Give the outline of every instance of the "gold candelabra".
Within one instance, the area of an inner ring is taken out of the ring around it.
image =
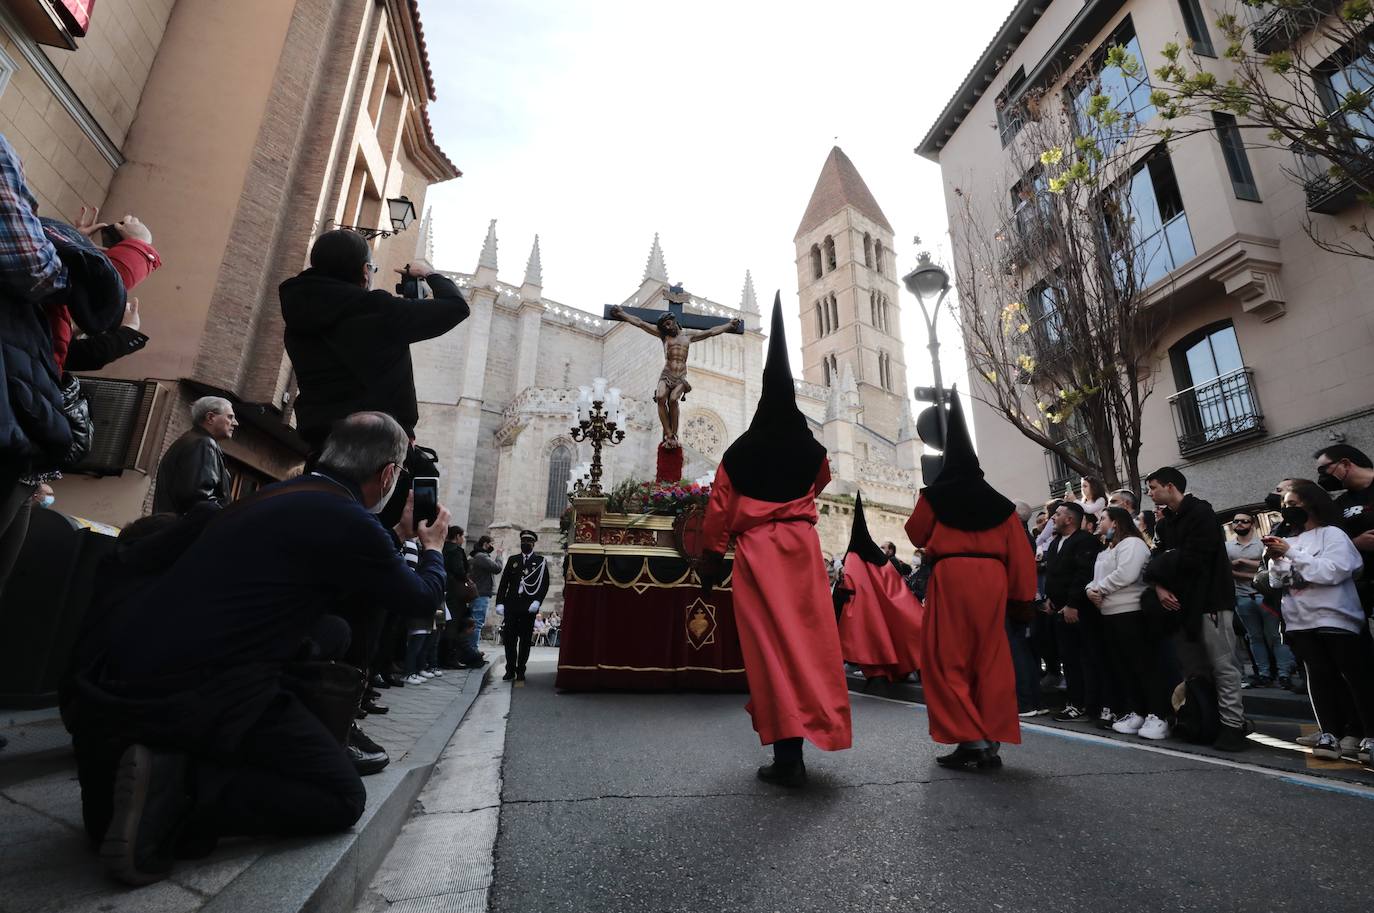
[[[589,473],[589,484],[583,486],[580,480],[574,487],[574,494],[580,497],[600,497],[604,495],[600,483],[603,471],[601,454],[603,445],[616,445],[625,438],[625,431],[618,427],[619,410],[609,412],[604,409],[605,403],[602,399],[592,399],[589,404],[580,402],[578,424],[571,428],[571,436],[576,442],[591,441],[593,453]]]

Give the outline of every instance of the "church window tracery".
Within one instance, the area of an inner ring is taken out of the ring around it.
[[[567,445],[559,444],[550,452],[548,483],[545,511],[545,518],[556,518],[561,516],[568,503],[567,490],[572,462],[572,451]]]

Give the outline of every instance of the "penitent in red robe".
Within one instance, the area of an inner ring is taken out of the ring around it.
[[[844,659],[859,666],[866,678],[885,677],[892,681],[900,681],[919,668],[924,608],[890,563],[875,565],[854,552],[848,552],[844,562],[845,587],[853,591],[841,614],[839,627]]]
[[[754,499],[735,492],[724,465],[717,469],[703,525],[703,548],[724,553],[731,535],[735,535],[732,593],[735,616],[750,693],[747,709],[764,746],[786,738],[803,737],[824,751],[850,748],[852,740],[850,707],[832,601],[816,526],[815,498],[830,480],[828,464],[823,462],[813,488],[801,497],[783,504]]]
[[[998,526],[973,533],[939,523],[928,501],[919,499],[905,529],[914,545],[926,549],[925,561],[936,561],[927,589],[921,673],[932,739],[949,744],[986,740],[1019,744],[1020,734],[1014,672],[1005,622],[1008,600],[1028,601],[1036,597],[1035,561],[1026,535],[1014,511]],[[998,558],[939,557],[961,553],[989,554]]]

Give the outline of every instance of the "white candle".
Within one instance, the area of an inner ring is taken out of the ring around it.
[[[604,404],[607,384],[606,378],[602,377],[596,377],[593,383],[593,400],[603,402]]]
[[[619,388],[615,387],[611,387],[608,391],[607,407],[608,411],[614,414],[619,412],[621,403],[621,392]]]

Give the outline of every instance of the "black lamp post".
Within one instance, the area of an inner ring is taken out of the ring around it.
[[[933,361],[935,402],[939,423],[940,434],[943,441],[945,429],[944,390],[942,383],[937,326],[941,304],[950,290],[949,277],[946,271],[932,261],[929,253],[924,251],[919,254],[917,268],[903,277],[904,286],[917,298],[927,329],[929,342],[928,347]],[[927,308],[926,300],[927,296],[936,298],[933,312]]]
[[[355,231],[367,239],[386,238],[406,230],[415,219],[416,213],[414,203],[403,195],[396,198],[387,199],[388,214],[391,227],[390,231],[374,227],[339,225],[337,228]]]

